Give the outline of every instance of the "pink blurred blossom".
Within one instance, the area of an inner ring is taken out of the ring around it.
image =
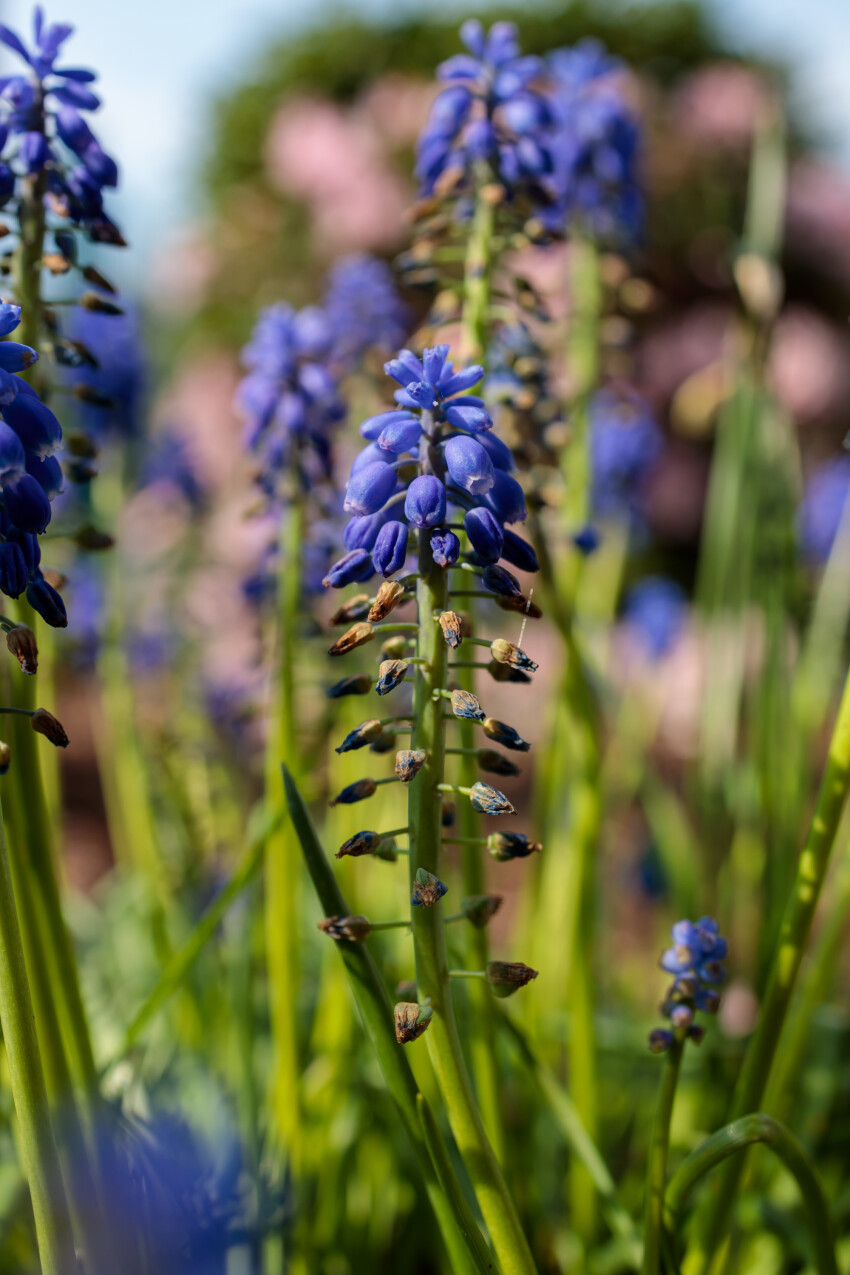
[[[149,292],[152,304],[161,311],[182,316],[190,314],[200,306],[214,277],[218,266],[215,251],[203,226],[191,226],[183,229],[167,241],[155,258]]]
[[[832,276],[837,275],[846,287],[850,286],[850,181],[827,164],[811,158],[803,158],[793,164],[789,174],[786,211],[786,232],[791,249],[820,266]]]
[[[685,78],[672,95],[671,102],[672,118],[678,131],[690,141],[704,146],[722,149],[740,149],[749,144],[758,121],[770,108],[770,90],[763,77],[751,69],[731,62],[719,62],[699,69]]]
[[[203,486],[217,490],[245,482],[249,466],[241,440],[241,427],[234,414],[232,403],[240,373],[231,353],[219,350],[207,350],[185,362],[160,399],[156,414],[158,419],[176,423],[181,437],[185,439],[193,465]]]
[[[338,252],[380,248],[397,244],[405,236],[405,212],[411,200],[411,192],[389,164],[375,128],[364,113],[314,99],[299,98],[282,105],[272,121],[266,144],[266,164],[270,180],[278,190],[305,200],[311,207],[317,241],[328,252]]]
[[[401,74],[389,74],[380,79],[367,89],[358,105],[372,126],[390,146],[397,148],[414,144],[423,128],[433,101],[440,87],[434,81],[417,78]]]
[[[791,307],[782,313],[777,322],[770,356],[769,373],[772,386],[778,398],[798,424],[805,425],[819,423],[844,416],[850,392],[850,337],[815,311],[802,307]]]

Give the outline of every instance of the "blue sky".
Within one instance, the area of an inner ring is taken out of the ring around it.
[[[338,6],[327,0],[144,0],[136,5],[113,0],[51,0],[47,15],[76,23],[72,62],[99,69],[104,104],[95,126],[106,148],[118,158],[122,171],[122,191],[110,204],[131,238],[135,251],[126,255],[125,282],[144,276],[158,237],[178,230],[193,214],[193,178],[203,146],[207,103],[217,94],[250,75],[251,66],[270,39],[278,38]],[[707,8],[720,30],[737,45],[785,58],[794,69],[794,93],[800,107],[850,173],[850,0],[707,0]],[[23,32],[28,27],[32,4],[23,0],[3,0],[3,21]],[[362,0],[347,7],[372,14],[398,11],[401,0]],[[457,0],[444,6],[459,13]],[[407,8],[421,7],[413,0],[407,0]]]

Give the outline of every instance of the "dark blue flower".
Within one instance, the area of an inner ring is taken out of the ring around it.
[[[366,550],[360,548],[349,552],[331,566],[322,583],[327,587],[344,587],[349,584],[368,580],[374,573],[374,568],[371,557]]]
[[[496,563],[502,555],[504,543],[504,533],[500,524],[488,509],[474,508],[465,515],[464,528],[476,557],[484,563]]]
[[[662,1014],[671,1020],[674,1031],[690,1037],[698,1042],[702,1037],[702,1029],[695,1029],[693,1019],[695,1011],[716,1013],[720,1003],[718,987],[726,978],[726,970],[723,963],[727,954],[727,941],[720,936],[717,922],[711,917],[702,917],[696,922],[685,920],[677,922],[672,928],[673,946],[663,952],[660,961],[661,969],[674,976],[674,982],[668,991],[662,1006]],[[668,1049],[670,1041],[662,1046]]]
[[[406,559],[409,535],[407,526],[402,522],[393,520],[385,523],[379,532],[372,553],[372,560],[377,571],[387,579],[402,568]]]
[[[438,526],[444,521],[446,514],[446,490],[441,480],[432,475],[423,475],[414,479],[407,491],[404,508],[405,515],[414,527],[426,529]]]

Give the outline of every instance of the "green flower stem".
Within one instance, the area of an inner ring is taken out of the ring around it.
[[[449,977],[469,979],[486,979],[487,975],[485,970],[472,970],[450,969],[448,972]],[[444,918],[444,922],[449,919],[456,919],[454,918]]]
[[[749,1044],[732,1101],[731,1120],[737,1120],[760,1107],[769,1082],[786,1018],[850,785],[850,677],[849,673],[830,744],[826,765],[809,831],[799,858],[795,880],[785,912],[756,1031]],[[719,1239],[728,1235],[731,1216],[744,1168],[743,1159],[734,1159],[724,1170],[718,1191],[701,1214],[695,1229],[694,1250],[688,1254],[684,1268],[687,1275],[707,1270]]]
[[[674,1231],[689,1194],[702,1178],[725,1160],[757,1143],[763,1143],[771,1149],[795,1178],[802,1196],[817,1272],[821,1275],[837,1275],[838,1267],[836,1261],[830,1212],[816,1172],[801,1145],[783,1125],[768,1115],[757,1113],[742,1117],[718,1131],[682,1162],[667,1187],[664,1211],[666,1227]]]
[[[67,1206],[59,1172],[57,1151],[48,1103],[13,892],[10,865],[3,825],[0,817],[0,1020],[8,1063],[12,1094],[19,1125],[22,1162],[30,1190],[42,1275],[66,1275],[75,1269],[76,1263]]]
[[[591,396],[598,384],[600,373],[600,323],[602,307],[602,288],[600,279],[598,251],[593,239],[574,233],[569,244],[569,292],[571,313],[567,336],[566,359],[571,389],[569,409],[570,438],[562,453],[562,467],[564,478],[564,509],[569,525],[574,528],[586,523],[590,513],[591,474],[589,440],[589,405]]]
[[[661,1250],[664,1201],[667,1188],[667,1168],[672,1114],[685,1041],[675,1040],[668,1054],[659,1095],[648,1158],[644,1228],[644,1249],[642,1275],[661,1275]]]
[[[417,984],[420,1001],[429,998],[434,1011],[426,1040],[460,1154],[468,1171],[504,1275],[531,1275],[535,1266],[513,1202],[488,1139],[466,1067],[449,986],[445,928],[440,907],[412,908]],[[409,823],[411,830],[410,879],[412,888],[419,867],[439,877],[442,828],[442,803],[438,794],[444,790],[445,733],[441,697],[436,695],[446,680],[447,648],[439,628],[432,621],[432,612],[448,609],[447,575],[434,564],[426,543],[420,550],[417,596],[421,625],[417,652],[429,661],[418,674],[414,694],[413,748],[425,750],[428,760],[409,788]]]
[[[275,1130],[291,1160],[297,1177],[303,1153],[300,1066],[295,992],[299,974],[299,924],[296,888],[298,844],[287,821],[281,820],[270,837],[265,858],[265,922],[270,1014],[274,1059],[271,1102]],[[279,574],[274,658],[275,686],[265,772],[267,810],[270,819],[285,811],[285,798],[280,768],[281,760],[297,775],[301,774],[296,729],[295,677],[301,661],[298,646],[297,623],[301,598],[300,579],[301,548],[304,529],[304,511],[299,499],[291,499],[284,507],[280,537],[282,570]]]
[[[479,174],[472,222],[470,227],[464,264],[462,325],[462,360],[466,365],[480,361],[486,356],[490,329],[495,206],[487,197],[486,188],[490,175],[486,169]]]
[[[392,1024],[392,1010],[385,986],[367,943],[342,942],[335,944],[347,971],[363,1022],[374,1046],[386,1082],[410,1137],[455,1275],[495,1270],[493,1261],[469,1209],[434,1121],[429,1119],[427,1133],[423,1142],[422,1099],[404,1048],[397,1043]],[[316,835],[313,824],[290,772],[283,766],[283,779],[288,807],[316,893],[326,916],[347,915],[350,911]]]

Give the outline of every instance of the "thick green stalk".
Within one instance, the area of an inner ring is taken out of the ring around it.
[[[473,219],[470,227],[464,263],[462,331],[462,359],[465,364],[473,363],[484,358],[487,352],[491,319],[490,310],[492,283],[493,243],[495,211],[494,204],[488,200],[486,183],[488,175],[487,171],[479,176]]]
[[[802,1196],[818,1275],[837,1275],[838,1269],[835,1255],[832,1225],[829,1208],[816,1172],[803,1148],[783,1125],[768,1115],[757,1113],[742,1117],[717,1132],[685,1159],[674,1174],[667,1189],[664,1209],[666,1226],[673,1231],[689,1194],[703,1177],[726,1159],[756,1143],[763,1143],[771,1149],[795,1178]]]
[[[470,1212],[446,1152],[435,1150],[439,1131],[421,1110],[419,1090],[404,1048],[395,1038],[391,1003],[368,944],[341,941],[335,944],[345,966],[364,1025],[374,1046],[388,1088],[397,1105],[407,1133],[414,1148],[427,1191],[450,1257],[454,1275],[466,1275],[495,1267]],[[284,765],[283,780],[288,809],[319,901],[326,916],[349,914],[349,909],[326,857],[294,779]]]
[[[268,842],[265,874],[265,919],[270,1011],[274,1054],[272,1105],[275,1127],[297,1174],[303,1152],[296,992],[298,977],[297,841],[287,820],[278,823]],[[284,508],[281,532],[281,570],[278,583],[277,629],[274,664],[276,683],[266,765],[266,799],[270,817],[286,809],[280,769],[281,760],[297,777],[301,772],[296,728],[295,679],[300,663],[297,634],[301,574],[300,559],[304,519],[301,502],[295,497]]]
[[[440,906],[412,909],[418,995],[420,1002],[429,999],[434,1012],[427,1034],[430,1054],[460,1154],[468,1172],[504,1275],[531,1275],[536,1269],[513,1202],[486,1133],[463,1056],[449,982],[445,926]],[[448,649],[434,615],[447,609],[448,595],[446,572],[435,565],[425,536],[420,550],[417,598],[420,627],[416,653],[427,662],[418,669],[414,696],[412,748],[425,750],[428,760],[410,787],[409,808],[411,885],[419,868],[439,876],[441,868],[442,804],[439,785],[444,782],[445,724],[443,702],[439,692],[446,684]]]
[[[7,1055],[12,1094],[20,1130],[20,1145],[24,1171],[29,1185],[37,1236],[42,1275],[71,1275],[76,1265],[66,1201],[60,1177],[57,1151],[50,1115],[12,886],[10,866],[3,824],[0,816],[0,1020]]]
[[[569,297],[571,309],[566,348],[567,370],[571,388],[569,410],[570,436],[561,456],[564,479],[564,507],[569,522],[574,529],[586,521],[590,513],[592,479],[589,440],[589,405],[592,394],[599,384],[600,372],[600,319],[602,308],[602,289],[600,280],[598,250],[593,240],[576,233],[571,237],[569,247]]]
[[[675,1040],[668,1054],[659,1095],[648,1159],[644,1227],[644,1251],[642,1275],[661,1275],[661,1256],[663,1212],[667,1181],[667,1169],[672,1115],[684,1045],[683,1041]]]
[[[848,675],[829,749],[826,766],[810,828],[798,862],[796,877],[784,916],[756,1031],[750,1041],[732,1101],[731,1120],[736,1120],[760,1108],[770,1079],[778,1046],[790,1004],[850,784],[850,679]],[[728,1235],[731,1216],[744,1168],[743,1158],[732,1161],[723,1172],[717,1193],[697,1220],[693,1247],[683,1267],[687,1275],[708,1270],[719,1239]]]

